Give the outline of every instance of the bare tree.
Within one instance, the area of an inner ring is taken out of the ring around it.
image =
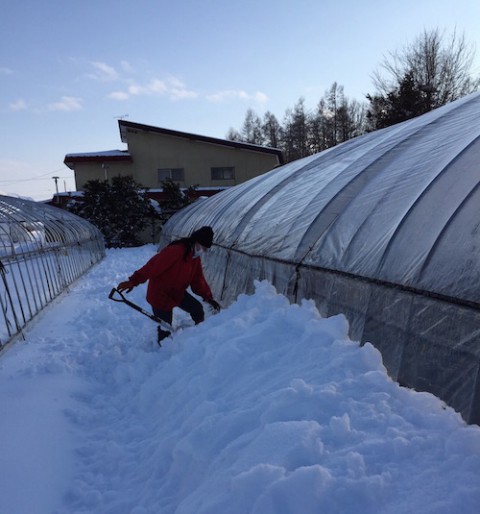
[[[347,102],[347,108],[349,124],[349,130],[344,141],[361,135],[366,132],[366,104],[363,102],[359,102],[354,99]]]
[[[460,36],[455,32],[448,38],[437,29],[425,31],[411,44],[402,50],[391,53],[381,62],[381,68],[388,74],[384,76],[377,70],[372,77],[377,91],[376,96],[385,96],[398,88],[408,74],[412,74],[412,79],[416,86],[423,94],[427,111],[446,104],[474,91],[480,87],[480,77],[472,77],[472,67],[475,55],[474,47],[466,42],[464,35]]]

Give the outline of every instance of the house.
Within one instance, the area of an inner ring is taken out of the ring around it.
[[[235,141],[225,140],[136,123],[123,120],[118,120],[121,140],[129,149],[83,153],[72,153],[65,156],[64,163],[75,172],[76,189],[81,191],[87,182],[94,179],[109,180],[116,175],[131,175],[135,181],[148,188],[150,196],[155,199],[162,199],[162,180],[171,179],[182,188],[196,187],[196,196],[210,196],[222,190],[249,180],[270,170],[283,163],[283,156],[281,150]]]

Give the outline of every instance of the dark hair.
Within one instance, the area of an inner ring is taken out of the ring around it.
[[[199,229],[193,232],[190,237],[196,242],[197,242],[206,248],[210,248],[212,246],[214,233],[212,228],[209,226],[204,226]]]
[[[208,226],[204,226],[197,230],[192,233],[189,237],[185,237],[171,242],[168,246],[181,244],[185,245],[184,260],[194,251],[195,243],[199,242],[198,243],[207,248],[209,248],[212,246],[214,233],[212,228]]]

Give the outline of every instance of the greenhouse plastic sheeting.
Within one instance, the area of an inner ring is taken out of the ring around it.
[[[103,236],[98,229],[85,220],[61,209],[30,200],[0,195],[0,309],[0,349],[16,335],[20,333],[25,325],[51,301],[105,255]]]
[[[207,276],[216,294],[225,303],[233,301],[238,294],[252,292],[254,279],[267,279],[294,302],[308,297],[315,300],[323,315],[344,313],[350,321],[352,339],[372,342],[380,351],[391,376],[405,386],[434,393],[462,414],[467,421],[480,424],[480,297],[480,94],[473,94],[415,119],[354,139],[323,152],[288,164],[208,199],[199,200],[173,217],[164,227],[161,244],[190,233],[201,225],[211,225],[215,232],[215,243],[205,263]]]

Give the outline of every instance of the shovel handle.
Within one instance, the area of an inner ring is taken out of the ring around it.
[[[113,287],[109,294],[108,298],[116,302],[124,303],[163,326],[165,328],[171,331],[174,329],[170,326],[167,322],[156,316],[144,310],[144,309],[127,299],[126,300],[125,296],[117,289]],[[117,293],[120,297],[120,299],[113,296]]]

